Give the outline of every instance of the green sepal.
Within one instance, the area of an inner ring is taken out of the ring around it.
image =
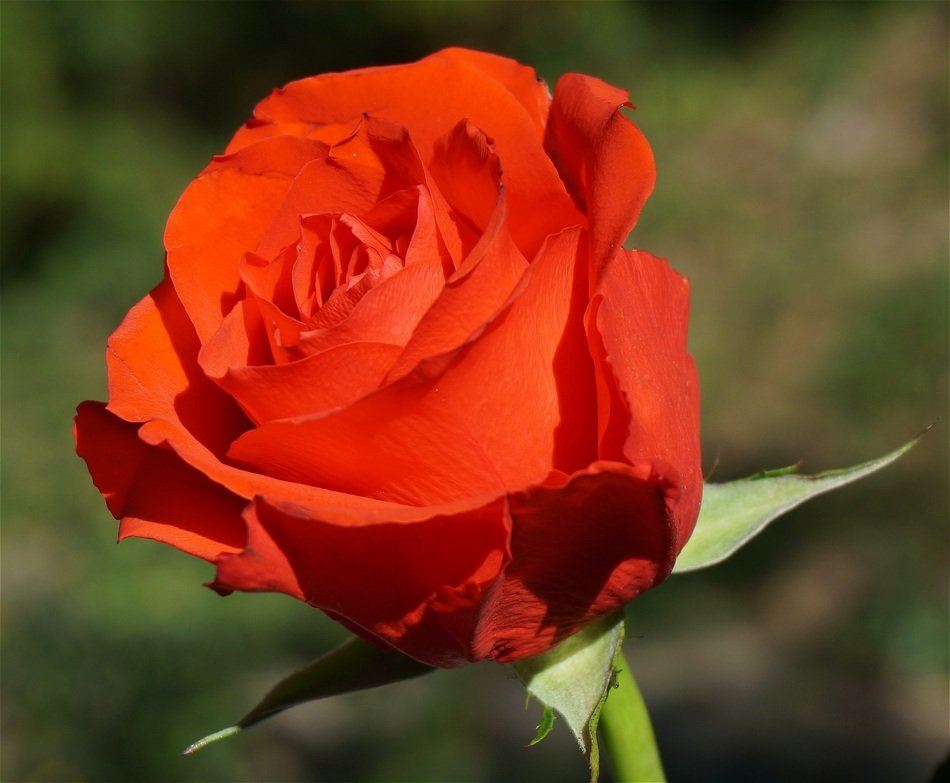
[[[262,720],[297,704],[328,697],[371,688],[419,676],[436,670],[430,667],[391,649],[382,648],[354,636],[322,657],[276,684],[259,703],[234,725],[208,735],[185,749],[184,754],[190,754],[219,739],[229,736]]]
[[[855,481],[879,470],[892,463],[914,446],[922,435],[883,457],[849,468],[828,471],[813,475],[798,475],[796,466],[761,472],[746,478],[726,483],[709,483],[705,484],[700,514],[691,537],[677,559],[672,573],[682,573],[708,567],[726,559],[761,531],[773,520],[811,498]]]
[[[543,705],[542,715],[537,726],[535,737],[528,743],[527,747],[532,747],[544,739],[550,732],[553,728],[555,722],[556,716],[553,710],[546,705]]]
[[[619,612],[602,619],[556,645],[543,654],[512,663],[511,667],[525,686],[530,696],[540,701],[546,711],[555,711],[563,717],[589,763],[592,783],[596,783],[599,776],[599,751],[597,741],[597,725],[600,713],[614,678],[614,663],[624,636],[623,613]],[[542,715],[538,735],[531,744],[540,740],[550,729],[549,725],[543,732],[546,716]]]

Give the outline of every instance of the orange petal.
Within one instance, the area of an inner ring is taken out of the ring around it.
[[[409,341],[417,325],[437,299],[444,286],[444,280],[441,259],[435,258],[397,271],[374,285],[368,285],[350,305],[347,314],[336,323],[301,334],[299,351],[309,354],[352,342],[374,342],[403,346]],[[345,294],[340,293],[324,309],[332,307],[336,298],[344,298]]]
[[[531,264],[510,304],[479,333],[436,383],[440,407],[454,412],[491,460],[507,488],[521,487],[556,468],[569,472],[596,459],[595,424],[595,387],[583,321],[587,300],[586,250],[579,230],[569,230],[549,238]]]
[[[195,360],[200,347],[192,324],[167,278],[132,309],[108,341],[107,360],[109,383],[109,411],[130,422],[143,422],[153,419],[165,420],[186,431],[214,453],[223,454],[234,437],[249,426],[249,422],[229,397],[202,373]]]
[[[479,235],[486,229],[499,200],[501,188],[501,165],[492,140],[482,131],[466,119],[462,119],[451,131],[436,141],[429,170],[441,193],[458,214],[473,225]]]
[[[214,482],[246,500],[263,493],[294,502],[320,504],[352,511],[354,520],[362,520],[367,510],[391,510],[394,506],[371,498],[360,498],[313,487],[308,487],[242,470],[223,461],[222,457],[237,434],[252,425],[228,395],[203,374],[196,361],[199,346],[194,329],[167,279],[132,309],[121,326],[110,339],[108,353],[110,401],[108,410],[126,421],[143,423],[137,436],[148,445],[171,448],[183,461]]]
[[[375,117],[356,115],[353,134],[330,149],[325,157],[311,160],[300,169],[260,242],[250,247],[263,256],[270,257],[297,240],[300,234],[300,218],[309,215],[349,213],[359,217],[394,192],[420,184],[425,177],[417,152],[405,128],[396,123]]]
[[[477,244],[467,256],[463,265],[447,282],[438,298],[417,324],[403,354],[391,371],[388,382],[392,382],[413,370],[422,360],[458,348],[496,315],[508,299],[528,269],[528,263],[514,244],[509,233],[505,200],[500,198],[490,223]]]

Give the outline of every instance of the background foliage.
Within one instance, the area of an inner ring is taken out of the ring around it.
[[[185,744],[243,714],[270,683],[330,647],[343,634],[319,614],[282,596],[219,596],[200,587],[212,569],[164,547],[137,540],[114,547],[115,527],[71,447],[70,420],[77,401],[105,397],[104,340],[125,313],[162,275],[162,224],[180,192],[272,87],[311,73],[412,60],[450,43],[490,49],[533,64],[551,85],[563,71],[580,70],[630,88],[658,161],[659,182],[631,242],[671,259],[694,283],[691,343],[703,379],[705,467],[718,481],[803,459],[811,471],[863,461],[905,441],[939,416],[944,420],[907,458],[884,474],[792,513],[725,567],[675,579],[629,606],[631,662],[653,712],[672,780],[922,780],[945,751],[948,728],[947,528],[948,270],[948,6],[944,3],[384,3],[14,2],[2,3],[3,561],[3,781],[581,780],[585,766],[564,729],[527,751],[537,710],[524,714],[521,688],[500,666],[478,666],[300,708],[190,759],[176,755]]]

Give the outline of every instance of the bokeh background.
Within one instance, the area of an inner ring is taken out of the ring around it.
[[[886,452],[942,418],[910,455],[880,475],[800,508],[721,568],[675,578],[630,606],[628,655],[652,710],[672,781],[925,781],[947,750],[948,730],[948,4],[939,2],[788,3],[28,2],[3,1],[2,6],[2,601],[2,780],[8,781],[579,781],[585,766],[563,726],[529,750],[538,705],[525,709],[521,688],[502,666],[482,665],[302,707],[187,759],[178,754],[184,745],[240,716],[273,681],[333,646],[343,634],[321,615],[283,596],[219,596],[202,587],[212,568],[149,541],[114,545],[115,526],[73,450],[69,428],[76,403],[105,395],[104,342],[123,315],[162,276],[162,224],[180,192],[272,87],[312,73],[412,60],[450,43],[490,49],[534,65],[550,85],[568,69],[590,73],[630,89],[658,161],[659,181],[630,242],[669,258],[693,280],[692,348],[704,383],[704,466],[719,481],[802,460],[811,471],[852,464]]]

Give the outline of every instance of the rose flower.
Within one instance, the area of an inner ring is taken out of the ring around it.
[[[450,48],[410,65],[373,68],[303,79],[273,93],[183,193],[166,224],[166,278],[132,309],[107,344],[109,402],[81,404],[74,429],[79,451],[119,525],[119,536],[159,540],[215,564],[214,590],[280,591],[317,607],[355,633],[432,665],[449,667],[484,658],[504,662],[535,655],[665,579],[691,532],[701,500],[697,379],[686,346],[688,282],[657,257],[621,247],[654,184],[653,156],[640,130],[621,113],[628,94],[591,77],[568,73],[559,80],[553,98],[531,69],[491,54]]]

